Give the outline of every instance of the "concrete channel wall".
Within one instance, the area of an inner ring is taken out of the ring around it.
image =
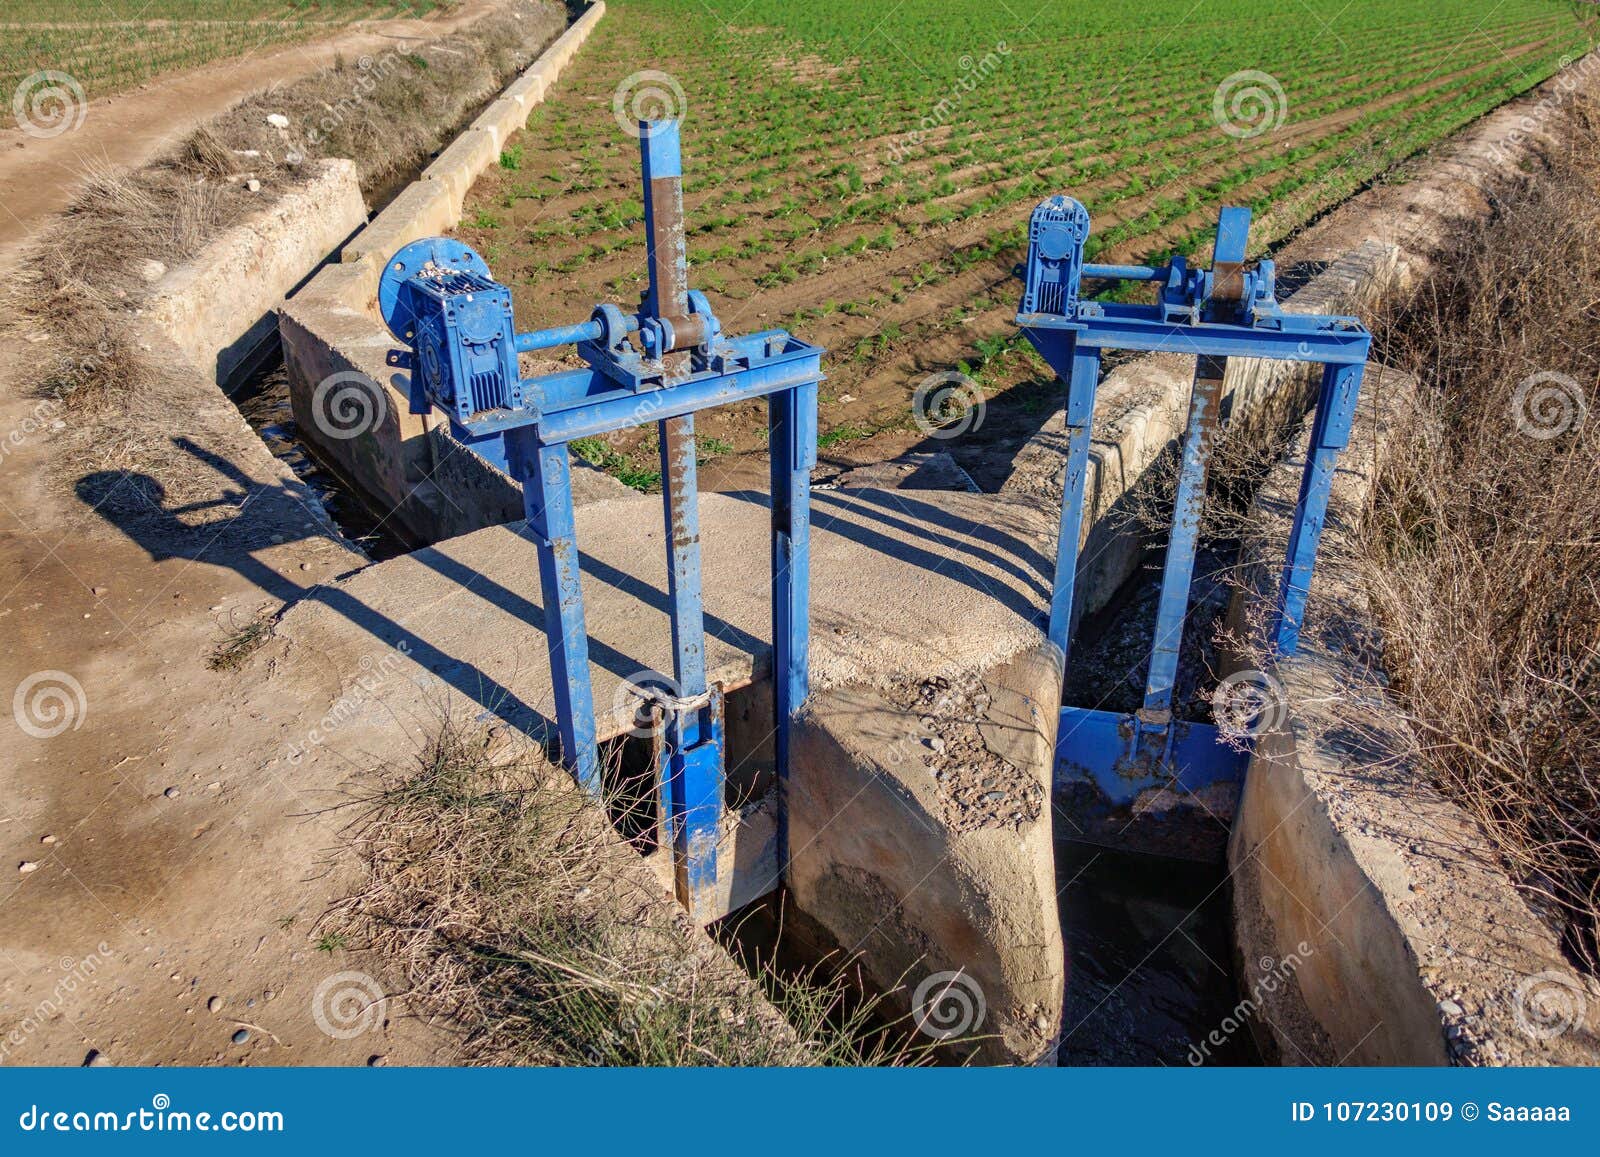
[[[367,219],[355,164],[346,158],[315,162],[308,178],[290,188],[268,206],[220,234],[184,265],[168,272],[155,283],[146,307],[149,317],[196,366],[212,371],[219,382],[227,382],[249,366],[256,352],[275,334],[277,305]]]
[[[1350,445],[1340,457],[1299,652],[1272,669],[1283,691],[1255,745],[1229,849],[1240,978],[1259,1013],[1252,1019],[1266,1056],[1286,1064],[1595,1064],[1600,1058],[1600,991],[1569,967],[1554,935],[1517,893],[1471,818],[1428,783],[1418,740],[1386,691],[1380,627],[1374,620],[1359,559],[1361,524],[1386,451],[1392,454],[1416,413],[1414,380],[1372,366]],[[1242,559],[1253,579],[1232,607],[1232,629],[1244,638],[1262,622],[1284,550],[1307,447],[1304,437],[1265,483],[1255,504],[1261,532]],[[1540,1001],[1577,1012],[1574,1023],[1552,1027]]]
[[[281,307],[278,319],[297,427],[319,457],[378,509],[392,512],[389,524],[413,542],[422,545],[521,516],[521,497],[508,478],[451,440],[440,419],[409,414],[405,378],[387,366],[387,355],[395,343],[376,312],[376,291],[384,263],[398,249],[417,239],[447,232],[459,222],[468,191],[545,96],[605,14],[604,0],[597,0],[523,72],[426,169],[339,252],[339,262],[323,269]]]

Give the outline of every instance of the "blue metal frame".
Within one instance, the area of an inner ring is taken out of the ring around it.
[[[661,829],[673,855],[679,898],[694,915],[714,915],[718,836],[724,807],[725,761],[722,689],[707,682],[696,472],[695,412],[752,398],[768,398],[772,489],[773,670],[778,775],[787,785],[791,723],[808,697],[810,475],[817,456],[817,395],[823,350],[778,329],[727,339],[705,296],[688,288],[678,122],[640,124],[649,284],[637,313],[599,304],[587,322],[520,334],[512,326],[510,292],[494,281],[481,257],[458,241],[434,237],[407,245],[392,257],[381,280],[378,303],[391,331],[410,349],[391,353],[390,363],[411,370],[411,408],[422,414],[437,406],[448,415],[453,436],[522,484],[528,532],[538,553],[562,760],[586,789],[599,797],[601,784],[567,443],[654,421],[659,425],[676,694],[656,696],[664,714],[664,761],[660,769]],[[588,368],[523,379],[516,373],[516,353],[574,345]]]
[[[1122,349],[1189,354],[1197,359],[1143,706],[1132,715],[1069,707],[1061,708],[1056,755],[1058,773],[1095,782],[1114,803],[1127,803],[1149,787],[1175,784],[1190,790],[1242,775],[1246,756],[1210,725],[1173,721],[1173,692],[1197,549],[1210,451],[1219,416],[1228,357],[1241,356],[1321,363],[1324,368],[1312,434],[1311,456],[1302,479],[1286,561],[1274,602],[1270,640],[1275,657],[1291,655],[1296,647],[1338,452],[1346,445],[1372,336],[1352,317],[1286,314],[1278,307],[1272,261],[1245,266],[1249,210],[1225,207],[1220,216],[1212,270],[1191,270],[1180,256],[1164,267],[1093,265],[1084,260],[1091,223],[1080,203],[1059,195],[1039,204],[1030,221],[1024,293],[1016,320],[1023,333],[1066,383],[1066,458],[1060,531],[1048,635],[1065,665],[1069,646],[1091,428],[1102,350]],[[1099,303],[1082,296],[1083,279],[1152,281],[1160,286],[1154,305]]]

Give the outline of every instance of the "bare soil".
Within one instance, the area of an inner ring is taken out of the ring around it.
[[[357,21],[320,40],[213,63],[195,70],[161,78],[135,90],[91,101],[81,126],[51,138],[32,137],[17,127],[0,132],[0,205],[4,205],[9,224],[0,243],[0,269],[12,268],[22,255],[33,232],[69,205],[81,188],[86,163],[111,172],[141,166],[234,103],[260,90],[272,88],[333,65],[337,60],[426,43],[473,22],[494,10],[500,0],[463,0],[457,7],[433,11],[424,17]]]

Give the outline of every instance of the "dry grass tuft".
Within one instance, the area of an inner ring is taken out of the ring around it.
[[[1366,531],[1368,580],[1384,633],[1386,664],[1442,785],[1480,820],[1513,875],[1560,929],[1571,958],[1592,970],[1600,960],[1600,238],[1600,105],[1577,102],[1561,148],[1548,157],[1548,168],[1499,191],[1494,220],[1462,237],[1410,303],[1377,325],[1384,361],[1417,374],[1431,418],[1390,454]]]
[[[236,671],[244,667],[250,658],[271,639],[275,615],[270,608],[248,616],[241,622],[236,619],[231,620],[226,629],[226,634],[207,661],[208,668],[214,671]]]
[[[785,1065],[905,1063],[917,1058],[885,1046],[867,1028],[871,1005],[847,1010],[845,985],[809,977],[766,976],[779,1017],[744,974],[661,895],[634,851],[609,832],[603,813],[537,751],[499,752],[480,730],[447,719],[412,767],[393,775],[364,805],[354,831],[371,873],[363,889],[329,915],[393,965],[424,1014],[458,1027],[468,1063],[592,1065]]]

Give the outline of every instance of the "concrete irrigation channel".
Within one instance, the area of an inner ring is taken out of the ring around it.
[[[772,925],[748,917],[778,878],[806,933],[772,946],[813,961],[836,947],[903,1013],[931,977],[956,976],[974,985],[983,1019],[947,1043],[943,1059],[984,1063],[1449,1063],[1467,1052],[1449,1010],[1493,1005],[1511,976],[1537,972],[1561,954],[1504,881],[1461,852],[1466,901],[1512,930],[1499,959],[1457,960],[1418,896],[1458,877],[1416,860],[1416,832],[1371,823],[1385,791],[1413,794],[1407,810],[1434,833],[1468,825],[1409,776],[1350,793],[1352,770],[1372,767],[1374,743],[1411,751],[1380,697],[1366,703],[1361,748],[1340,745],[1325,689],[1361,658],[1341,641],[1369,619],[1346,550],[1392,418],[1414,384],[1375,364],[1330,513],[1308,650],[1281,673],[1286,707],[1256,742],[1247,778],[1194,795],[1156,790],[1118,809],[1053,770],[1062,673],[1045,640],[1065,438],[1062,411],[1046,416],[989,493],[936,451],[866,467],[813,493],[811,697],[795,737],[787,832],[780,834],[772,779],[768,497],[752,489],[702,495],[707,676],[726,691],[732,819],[723,826],[714,937],[693,933],[728,985],[754,986],[718,947]],[[375,301],[384,265],[404,244],[454,228],[473,182],[517,134],[605,12],[596,2],[370,220],[350,163],[332,159],[165,280],[146,317],[150,340],[187,367],[194,397],[206,400],[195,448],[229,485],[264,494],[276,521],[222,561],[177,549],[184,512],[96,506],[106,529],[154,559],[209,563],[227,605],[272,604],[270,640],[232,680],[228,705],[198,713],[164,758],[254,770],[304,802],[340,792],[354,769],[406,760],[441,709],[543,741],[556,713],[534,549],[523,533],[521,487],[455,441],[439,417],[414,415]],[[1454,139],[1405,183],[1357,196],[1276,254],[1298,281],[1288,312],[1364,314],[1414,283],[1451,224],[1485,214],[1483,158],[1515,158],[1539,144],[1511,105]],[[1192,365],[1152,355],[1119,364],[1102,383],[1095,415],[1073,663],[1109,669],[1148,616],[1149,538],[1128,514],[1180,436]],[[640,670],[669,669],[673,628],[661,569],[661,500],[585,467],[573,484],[600,741],[629,744],[629,713],[612,710]],[[342,861],[306,891],[302,870],[337,837],[319,811],[248,790],[250,858],[286,867],[271,879],[237,862],[205,862],[218,909],[246,926],[348,889],[359,867]],[[307,1030],[322,972],[302,948],[264,935],[242,965],[220,941],[171,973],[227,972],[237,992],[273,987],[301,1008],[278,1028],[307,1047],[277,1064],[447,1057],[437,1026],[392,1016],[376,1037],[348,1039]],[[1234,360],[1224,386],[1235,425],[1297,429],[1308,405],[1308,379],[1273,363]],[[629,881],[671,908],[671,859],[617,808],[609,848],[627,853]],[[1295,434],[1249,503],[1270,522],[1305,451]],[[1251,581],[1211,592],[1212,617],[1248,628],[1267,594]],[[1500,1019],[1470,1045],[1474,1058],[1503,1063],[1538,1059]],[[251,376],[275,460],[217,391]],[[126,986],[170,965],[118,943],[105,970]],[[1266,547],[1219,543],[1213,568],[1252,574]],[[302,477],[322,472],[346,495],[331,513]],[[139,1058],[201,1058],[165,1032]],[[1243,659],[1217,650],[1191,680],[1229,676]],[[293,422],[260,396],[263,380],[285,391]],[[90,933],[67,919],[53,935],[74,944]]]

